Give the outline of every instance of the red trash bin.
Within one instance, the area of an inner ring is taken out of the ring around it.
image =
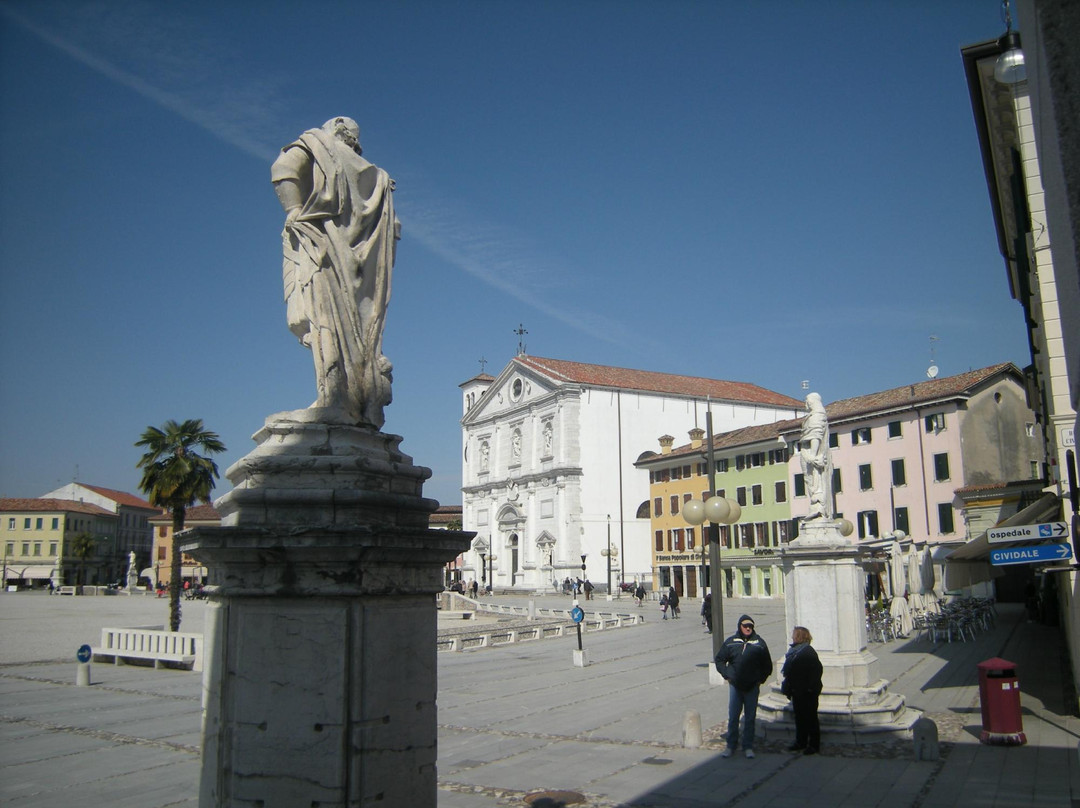
[[[977,664],[979,675],[979,690],[983,730],[980,737],[981,743],[1003,745],[1021,745],[1027,743],[1023,730],[1019,688],[1015,663],[996,657]]]

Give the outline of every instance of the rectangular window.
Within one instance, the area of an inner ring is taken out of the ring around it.
[[[1039,461],[1033,459],[1030,463],[1030,475],[1031,479],[1039,479]]]
[[[731,541],[732,532],[729,525],[718,525],[719,535],[719,541],[722,546],[731,549],[732,546]]]
[[[672,552],[674,547],[673,534],[673,530],[669,529],[666,534],[666,549],[668,552]]]
[[[910,535],[908,507],[896,507],[894,514],[894,519],[895,529]]]
[[[787,521],[781,521],[777,523],[777,539],[782,543],[786,543],[790,541],[791,537],[791,531],[790,529],[791,523]]]
[[[683,503],[689,502],[693,497],[694,496],[690,493],[684,493],[683,496],[683,500],[682,498]]]
[[[830,432],[829,437],[829,444],[830,448],[839,448],[839,433],[835,432]]]
[[[753,485],[751,489],[752,504],[757,505],[763,504],[763,494],[762,487],[759,483],[758,485]]]
[[[938,505],[939,531],[942,534],[951,534],[955,532],[954,525],[953,509],[951,503],[943,503]]]
[[[21,556],[29,556],[30,554],[29,550],[30,546],[28,542],[22,542],[22,548]]]
[[[754,524],[754,530],[756,546],[762,547],[766,547],[769,545],[768,536],[768,524],[764,522]]]
[[[745,468],[745,455],[736,455],[736,470],[740,471]]]
[[[36,518],[35,527],[36,530],[43,530],[43,518]]]
[[[716,461],[716,469],[717,473],[726,473],[729,468],[729,463],[728,459],[721,459]]]
[[[31,529],[31,518],[27,517],[28,518],[24,518],[24,530],[28,530]]]
[[[838,468],[834,468],[832,478],[832,489],[834,493],[838,493],[842,492],[842,485],[841,470]]]
[[[693,549],[695,546],[695,531],[692,527],[686,529],[686,535],[687,549]]]
[[[671,470],[671,480],[678,480],[682,478],[681,469],[680,467],[676,467]]]
[[[6,545],[5,552],[6,556],[14,556],[14,546],[15,546],[13,542],[8,542]]]
[[[663,551],[663,531],[657,530],[655,533],[655,551]],[[164,558],[164,548],[159,548],[159,558]]]
[[[775,483],[775,503],[782,503],[786,502],[786,484],[783,480],[779,482]]]
[[[8,524],[8,530],[16,530],[16,518],[12,517],[9,517]]]
[[[662,515],[662,497],[656,497],[654,501],[654,516],[658,517]]]
[[[906,478],[905,461],[902,459],[895,459],[891,461],[892,475],[892,485],[895,487],[906,486]]]
[[[901,421],[892,421],[888,423],[888,436],[890,439],[902,437],[902,425]]]
[[[772,597],[772,585],[771,570],[767,569],[762,569],[762,590],[764,595],[768,597]]]
[[[945,430],[945,417],[944,413],[936,413],[931,415],[926,416],[924,422],[924,429],[926,433],[939,432]]]
[[[946,481],[950,479],[949,461],[947,453],[934,454],[935,481]]]
[[[741,578],[743,594],[744,597],[750,597],[752,592],[751,583],[751,571],[745,568],[741,570]]]
[[[33,556],[41,556],[41,552],[42,546],[40,542],[35,542],[33,546]]]
[[[746,488],[742,486],[737,488],[736,495],[736,500],[740,506],[746,507],[747,501]]]
[[[736,526],[739,532],[739,546],[745,548],[754,548],[754,541],[753,526],[749,524],[741,524]]]
[[[872,478],[871,465],[869,464],[859,465],[859,470],[860,490],[866,491],[872,489],[873,485]]]
[[[51,526],[53,530],[55,530],[59,529],[59,519],[60,518],[56,517],[52,519]]]
[[[159,561],[166,561],[166,548],[162,546],[157,548],[157,557]],[[662,549],[660,540],[661,532],[657,531],[658,542],[657,549],[658,550]]]
[[[56,542],[51,542],[49,545],[49,556],[56,556],[57,552],[57,546],[58,546]]]
[[[680,528],[674,530],[674,550],[681,553],[684,549],[684,529]]]
[[[871,432],[870,428],[860,428],[852,431],[852,445],[863,445],[871,443]]]
[[[670,495],[670,511],[671,515],[677,515],[679,512],[679,495]]]
[[[858,538],[863,539],[870,537],[878,537],[878,520],[876,511],[864,511],[858,513],[857,517],[858,529]]]
[[[802,497],[806,496],[804,474],[794,474],[793,485],[793,495],[796,497]]]
[[[727,497],[726,496],[726,489],[717,489],[716,492],[716,496],[723,498]]]
[[[683,468],[683,477],[688,479],[691,475],[691,466],[686,464]]]

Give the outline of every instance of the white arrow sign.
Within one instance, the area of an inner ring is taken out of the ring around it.
[[[1066,539],[1069,535],[1068,523],[1060,522],[1016,526],[1001,528],[992,528],[987,531],[987,538],[989,543],[997,543],[1036,540],[1045,541],[1049,539]]]

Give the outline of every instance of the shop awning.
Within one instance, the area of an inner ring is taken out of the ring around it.
[[[1000,577],[1004,571],[991,565],[989,561],[990,550],[1026,544],[1030,546],[1031,542],[1007,542],[990,544],[986,533],[982,534],[950,553],[945,560],[945,589],[950,590],[959,589]],[[1056,494],[1047,493],[1034,503],[995,526],[1003,527],[1032,524],[1058,520],[1061,513],[1061,500]]]
[[[48,579],[53,577],[56,573],[56,569],[55,565],[36,565],[18,566],[9,564],[7,567],[7,578],[12,580],[19,579]]]

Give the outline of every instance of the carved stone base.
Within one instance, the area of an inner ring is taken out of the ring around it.
[[[210,600],[205,637],[203,756],[199,803],[202,808],[243,805],[276,808],[316,805],[390,805],[436,808],[436,594],[444,589],[444,565],[468,547],[471,533],[427,529],[427,516],[438,504],[422,496],[422,482],[431,474],[397,449],[400,438],[349,425],[316,421],[318,410],[273,415],[255,437],[258,447],[227,472],[236,487],[217,502],[224,525],[192,529],[179,535],[180,547],[208,568]]]
[[[335,411],[316,408],[271,414],[254,437],[257,447],[225,472],[234,488],[215,503],[225,525],[280,525],[330,526],[382,524],[426,528],[429,515],[439,506],[436,501],[422,497],[423,482],[430,477],[430,469],[414,465],[411,458],[398,449],[402,437],[334,420]]]
[[[821,519],[802,523],[799,538],[782,550],[785,580],[785,606],[788,638],[799,624],[809,629],[814,638],[813,645],[822,663],[824,689],[818,704],[822,732],[837,740],[840,734],[847,740],[883,739],[899,735],[910,737],[910,729],[922,713],[906,708],[903,696],[888,693],[888,681],[877,677],[877,658],[867,650],[864,590],[865,575],[861,565],[859,547],[841,535],[839,522]],[[790,737],[795,731],[789,700],[779,692],[784,655],[778,654],[775,682],[759,701],[759,715],[765,724],[766,737]]]

